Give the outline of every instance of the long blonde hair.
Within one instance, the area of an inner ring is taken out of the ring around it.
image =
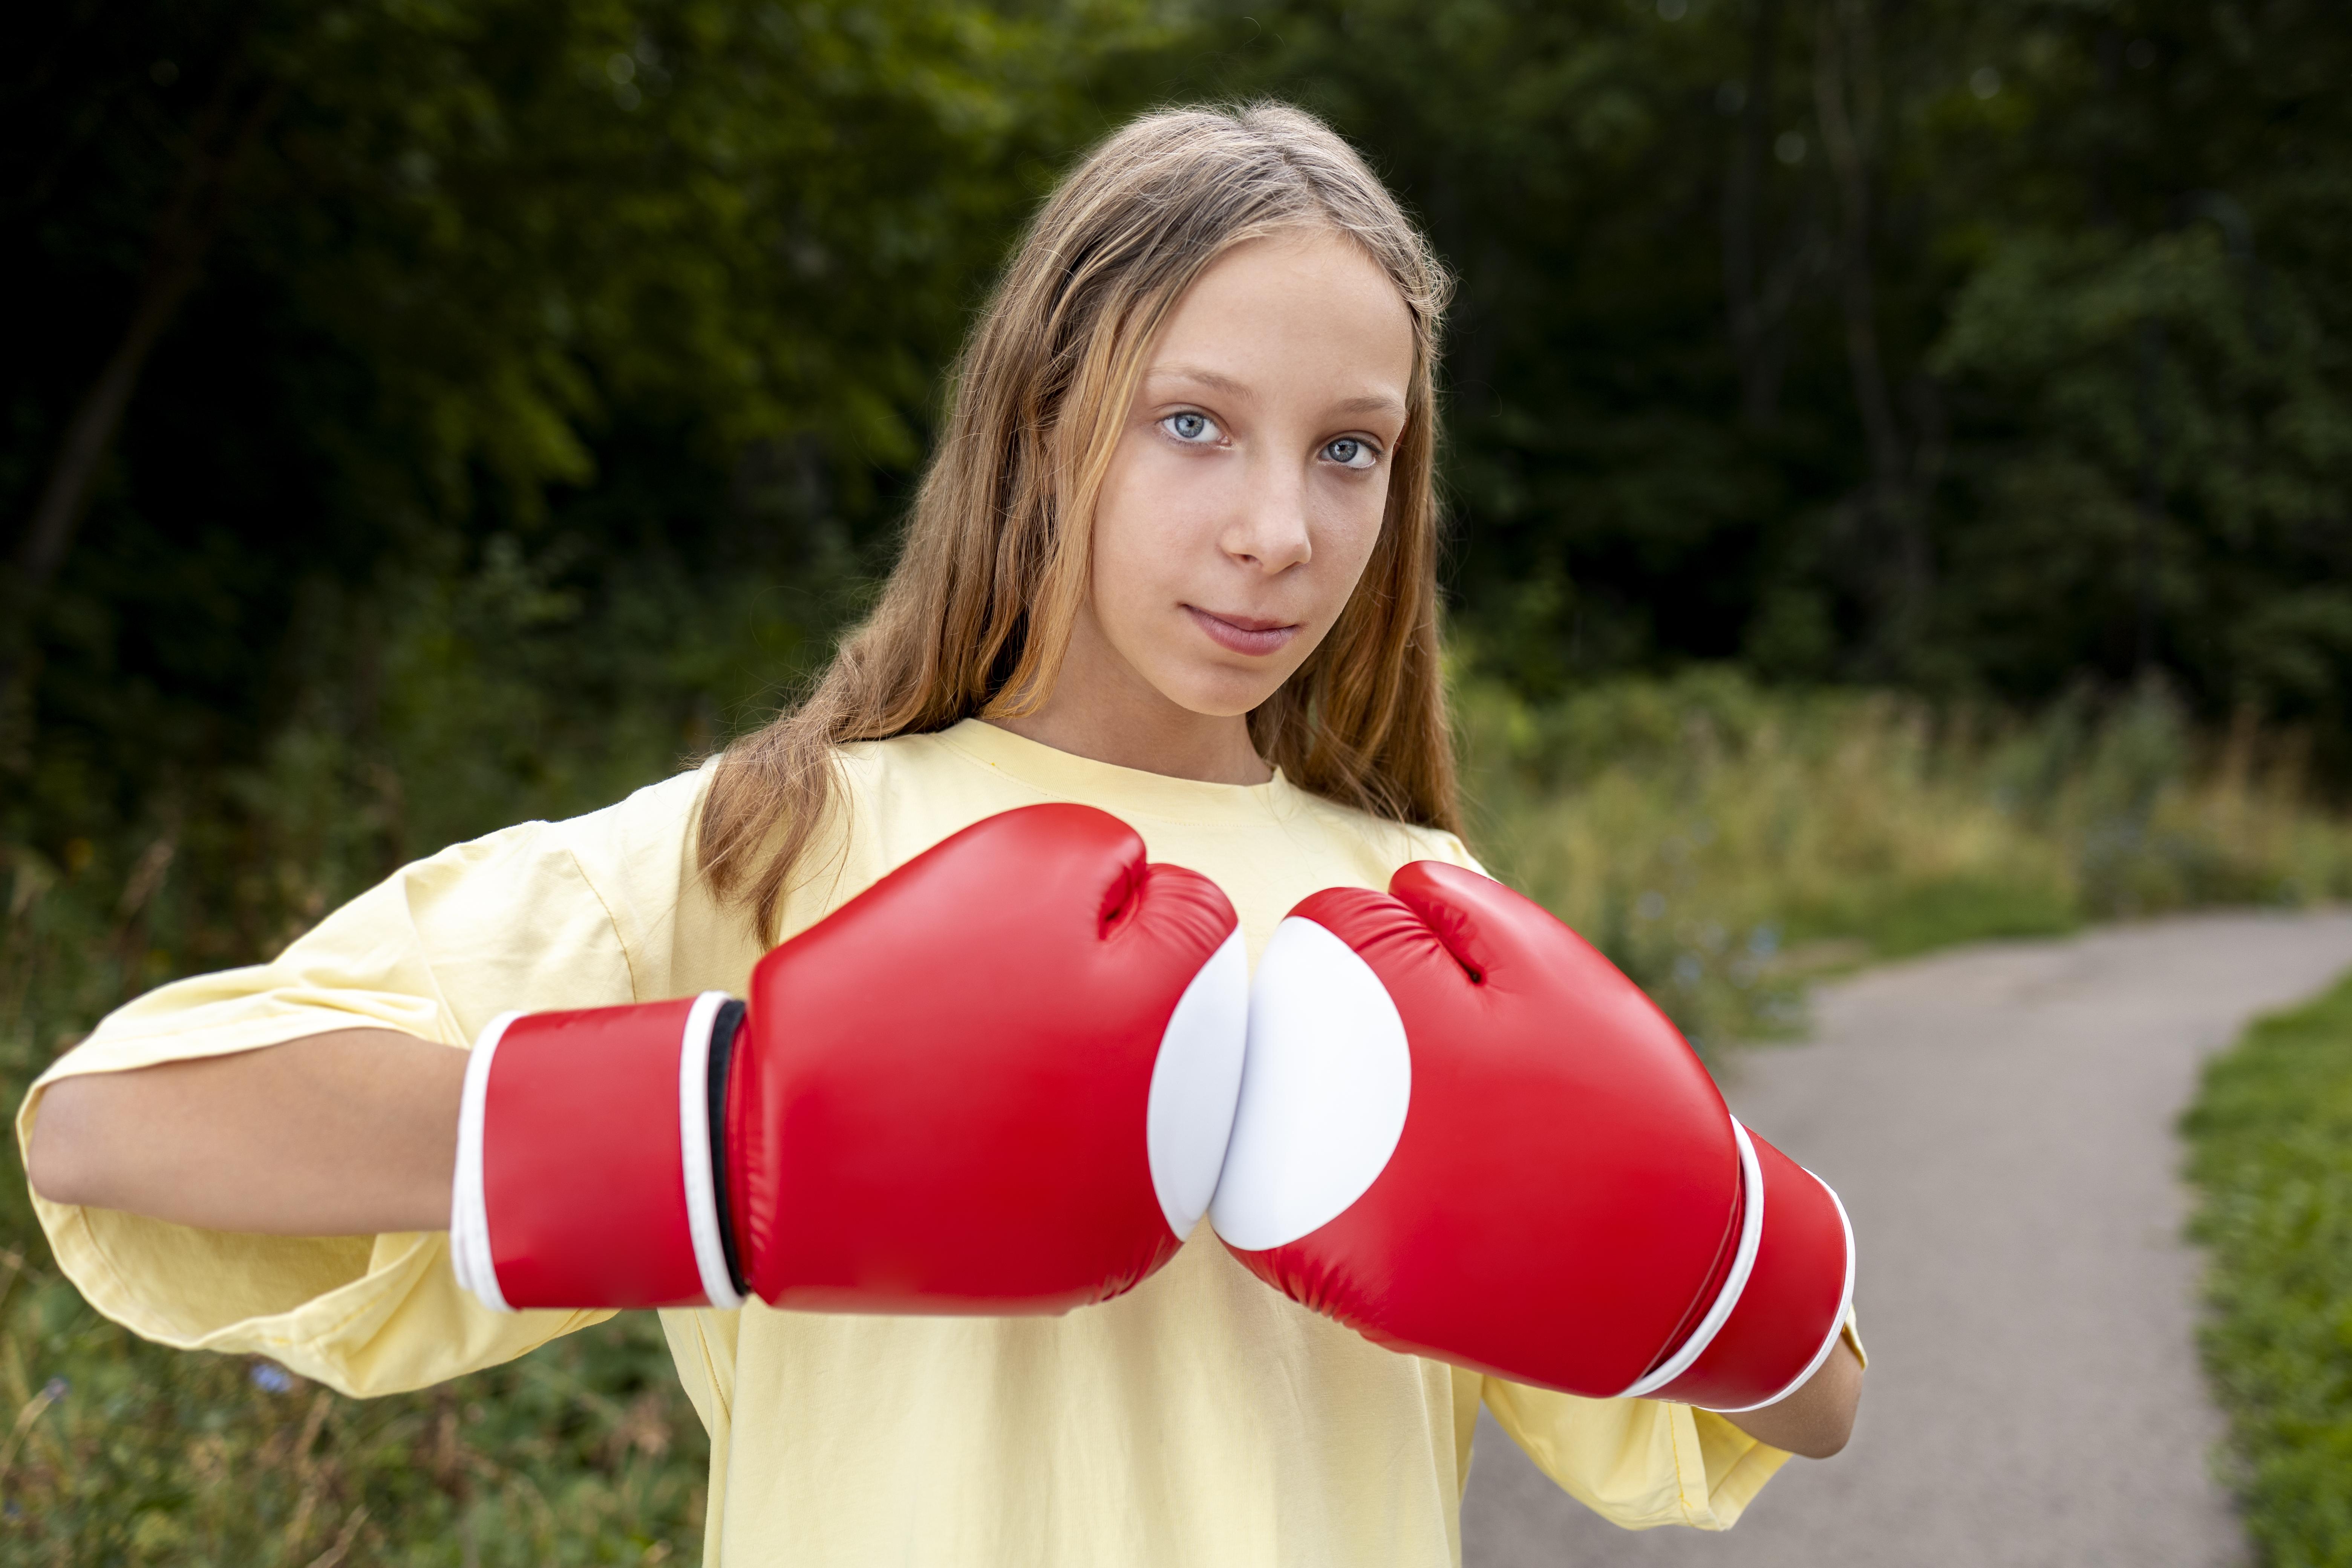
[[[1433,361],[1448,280],[1424,239],[1355,152],[1314,116],[1277,103],[1158,111],[1133,121],[1087,156],[1046,202],[966,343],[953,376],[941,439],[913,507],[901,555],[871,616],[847,636],[804,700],[727,750],[705,804],[697,843],[702,872],[719,897],[744,906],[765,934],[835,789],[835,750],[843,743],[940,730],[968,717],[1031,712],[1051,690],[1087,585],[1093,510],[1155,331],[1190,283],[1231,247],[1273,234],[1317,228],[1347,236],[1388,274],[1411,310],[1415,357],[1380,541],[1352,596],[1319,648],[1248,721],[1255,749],[1299,787],[1386,818],[1453,829],[1459,820],[1455,771],[1439,665]]]

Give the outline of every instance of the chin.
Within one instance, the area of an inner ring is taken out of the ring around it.
[[[1260,679],[1244,681],[1212,677],[1163,686],[1161,691],[1188,711],[1205,717],[1224,718],[1245,716],[1270,698],[1282,683]]]

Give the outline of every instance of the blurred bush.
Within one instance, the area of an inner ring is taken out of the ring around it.
[[[347,668],[349,606],[330,597],[307,605],[297,645],[320,649],[289,719],[254,763],[161,801],[136,830],[109,843],[75,838],[55,858],[24,844],[0,844],[0,1097],[13,1110],[36,1073],[117,1002],[170,976],[264,956],[405,858],[513,820],[589,810],[667,773],[718,737],[711,689],[759,694],[800,658],[796,589],[747,576],[725,595],[656,574],[582,575],[494,540],[479,571],[441,580],[413,576],[389,596],[393,615],[366,634],[367,669]],[[32,1215],[13,1141],[0,1193],[0,1562],[318,1568],[355,1562],[508,1565],[691,1561],[698,1556],[709,1447],[651,1314],[633,1314],[561,1342],[519,1363],[419,1394],[363,1402],[341,1398],[263,1361],[179,1352],[147,1344],[98,1317],[56,1270]]]
[[[0,838],[112,843],[160,792],[257,764],[323,647],[315,605],[348,628],[354,671],[408,576],[476,574],[503,539],[582,571],[661,574],[722,594],[744,569],[794,582],[878,570],[933,429],[942,372],[1034,202],[1077,153],[1139,108],[1171,100],[1276,93],[1319,110],[1368,153],[1461,278],[1444,353],[1450,595],[1487,671],[1545,700],[1617,675],[1735,659],[1775,679],[1892,686],[2041,710],[2086,678],[2114,692],[2160,668],[2203,726],[2245,707],[2314,736],[2315,767],[2352,784],[2352,296],[2338,170],[2352,157],[2352,30],[2326,5],[1746,0],[125,0],[28,8],[0,74],[0,284],[19,310],[0,381]]]
[[[2340,1568],[2352,1563],[2352,981],[2313,1005],[2258,1023],[2237,1047],[2208,1066],[2201,1096],[2184,1123],[2193,1149],[2190,1173],[2203,1198],[2193,1233],[2212,1250],[2206,1293],[2212,1316],[2201,1336],[2207,1366],[2231,1419],[2232,1445],[2223,1471],[2240,1493],[2246,1527],[2266,1568]]]
[[[679,1390],[657,1323],[646,1316],[599,1326],[509,1365],[419,1394],[366,1401],[346,1400],[264,1361],[166,1351],[137,1340],[91,1313],[32,1247],[20,1189],[12,1189],[5,1216],[13,1246],[0,1256],[0,1399],[15,1417],[0,1446],[0,1557],[23,1564],[329,1565],[345,1562],[509,1565],[688,1562],[698,1558],[708,1449],[700,1426]]]
[[[2034,719],[1882,692],[1771,689],[1728,667],[1659,679],[1621,679],[1538,706],[1493,683],[1471,684],[1460,702],[1480,847],[1494,867],[1598,943],[1655,994],[1703,1045],[1783,1031],[1795,1021],[1798,982],[1822,969],[1959,941],[2059,931],[2089,918],[2127,917],[2215,902],[2301,902],[2352,895],[2352,826],[2309,805],[2298,741],[2241,724],[2216,742],[2200,738],[2160,683],[2105,705],[2080,692]]]

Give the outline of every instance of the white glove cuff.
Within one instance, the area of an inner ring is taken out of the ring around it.
[[[1734,1263],[1707,1313],[1674,1354],[1618,1397],[1641,1397],[1669,1384],[1691,1367],[1710,1345],[1737,1306],[1753,1269],[1760,1247],[1764,1213],[1764,1184],[1760,1165],[1746,1129],[1734,1116],[1731,1121],[1739,1157],[1744,1195],[1742,1225]]]
[[[452,1263],[459,1285],[494,1311],[513,1312],[499,1288],[489,1242],[484,1183],[483,1132],[488,1080],[494,1055],[508,1027],[523,1014],[508,1010],[487,1024],[469,1055],[461,1100],[449,1235]]]

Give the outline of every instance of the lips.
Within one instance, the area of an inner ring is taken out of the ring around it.
[[[1213,613],[1188,605],[1185,608],[1203,632],[1220,646],[1233,652],[1256,657],[1267,656],[1285,647],[1299,629],[1297,624]]]

